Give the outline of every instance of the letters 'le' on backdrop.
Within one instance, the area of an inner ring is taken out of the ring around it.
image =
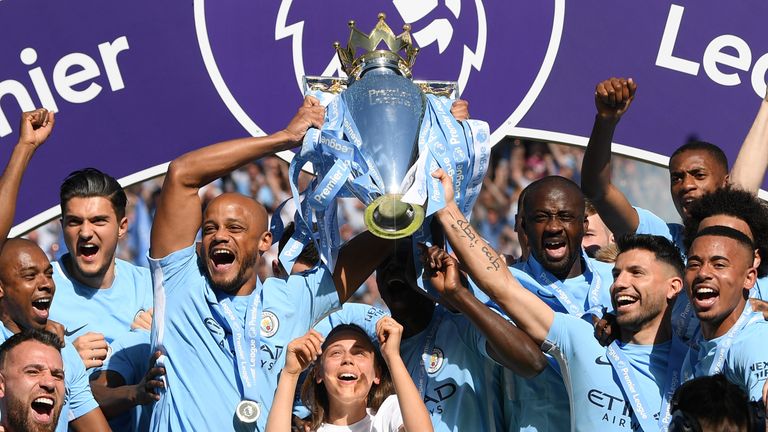
[[[615,151],[665,165],[672,150],[693,135],[722,146],[733,161],[766,89],[768,38],[764,25],[768,3],[761,1],[706,2],[687,0],[645,2],[581,0],[499,0],[288,0],[264,1],[228,0],[102,2],[93,0],[32,2],[17,0],[0,0],[0,18],[0,163],[5,164],[17,137],[19,112],[42,105],[59,113],[55,135],[35,157],[23,183],[14,234],[54,217],[59,183],[69,172],[87,166],[102,168],[128,185],[163,172],[168,161],[184,152],[222,139],[273,132],[283,127],[301,101],[302,75],[333,75],[340,69],[331,45],[348,37],[347,20],[356,20],[361,28],[372,28],[380,11],[395,30],[404,22],[412,24],[414,41],[422,48],[413,71],[416,79],[458,81],[464,98],[470,100],[472,116],[489,121],[495,142],[508,135],[584,145],[594,118],[593,90],[597,81],[612,76],[632,76],[639,84],[637,99],[617,133]]]

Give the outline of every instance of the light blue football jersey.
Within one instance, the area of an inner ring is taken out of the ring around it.
[[[202,271],[198,266],[195,246],[191,245],[162,259],[150,259],[155,289],[155,312],[153,332],[153,345],[165,353],[160,363],[166,368],[166,389],[153,409],[151,431],[228,430],[243,428],[235,414],[236,405],[243,399],[242,385],[235,364],[233,339],[212,309],[217,306],[220,300],[209,285]],[[290,341],[306,333],[312,325],[339,306],[338,297],[330,271],[321,266],[307,272],[290,276],[287,281],[275,278],[266,279],[261,290],[262,312],[259,357],[261,367],[256,375],[257,401],[262,409],[256,429],[264,430],[268,413],[272,403],[279,373],[285,362],[284,351]],[[256,290],[251,296],[260,295]]]
[[[550,357],[550,365],[536,377],[527,379],[508,372],[504,373],[503,384],[506,417],[512,419],[507,430],[512,431],[538,432],[568,430],[570,422],[570,408],[567,391],[559,370],[559,365]],[[604,309],[611,310],[610,286],[613,282],[611,265],[588,258],[582,253],[582,259],[589,264],[584,266],[585,270],[581,275],[562,281],[562,288],[583,311]],[[534,257],[530,256],[533,266],[522,261],[509,269],[521,285],[536,295],[556,312],[568,313],[567,309],[558,299],[558,294],[551,286],[542,285],[540,276],[528,273],[532,268],[541,268]],[[547,278],[551,281],[555,280],[554,276],[547,274]],[[587,316],[583,318],[591,322],[591,316]],[[577,317],[581,317],[582,313],[576,313]],[[498,306],[490,305],[499,310]]]
[[[725,335],[709,340],[704,340],[702,336],[697,342],[698,349],[692,348],[689,352],[683,369],[685,379],[710,375],[713,364],[719,355],[719,347],[731,343],[730,348],[725,350],[725,359],[720,370],[730,382],[736,384],[744,390],[752,401],[761,400],[763,386],[768,376],[768,344],[764,341],[768,332],[768,323],[763,318],[761,313],[746,311],[746,324],[741,328],[734,326]],[[748,303],[745,308],[751,308]]]
[[[438,304],[427,328],[421,332],[401,341],[401,356],[424,400],[436,432],[453,431],[505,431],[501,400],[500,366],[490,359],[486,351],[486,339],[464,315],[452,313]]]
[[[638,422],[631,404],[627,402],[619,378],[607,357],[607,349],[599,344],[593,334],[593,327],[585,321],[566,314],[557,313],[544,345],[552,345],[548,352],[558,361],[570,396],[572,417],[571,422],[571,431],[634,431],[643,430]],[[652,423],[656,425],[668,376],[668,367],[672,341],[655,345],[619,344],[619,348],[627,360],[636,377],[635,386],[646,402],[648,411],[652,417]],[[682,359],[674,359],[672,364],[680,364]]]
[[[646,234],[662,236],[673,242],[681,251],[684,255],[686,253],[683,241],[683,225],[676,223],[667,223],[656,215],[650,211],[639,207],[634,207],[637,213],[639,222],[635,234]]]
[[[136,266],[120,259],[116,259],[115,272],[115,280],[110,288],[102,289],[92,288],[79,283],[68,275],[63,260],[68,259],[66,255],[53,264],[54,272],[53,276],[56,287],[55,300],[51,306],[49,318],[66,326],[65,338],[68,344],[88,332],[102,333],[108,343],[131,331],[131,325],[137,312],[149,310],[153,304],[153,297],[150,273],[146,268]]]

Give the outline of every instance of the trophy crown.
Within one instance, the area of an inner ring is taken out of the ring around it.
[[[384,65],[397,68],[403,76],[410,78],[412,66],[420,48],[413,46],[410,33],[411,27],[408,23],[403,26],[403,32],[396,36],[392,30],[385,22],[386,17],[385,13],[379,13],[377,23],[370,34],[365,34],[356,27],[355,21],[351,20],[348,24],[351,30],[346,49],[339,42],[335,42],[334,46],[346,75],[356,80],[366,68],[365,65]],[[355,59],[355,54],[361,49],[366,51]],[[379,46],[383,41],[388,49],[379,49]]]

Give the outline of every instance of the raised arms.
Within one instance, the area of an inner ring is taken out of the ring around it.
[[[285,129],[267,136],[244,138],[217,143],[185,154],[173,161],[170,166],[162,190],[151,232],[150,257],[160,258],[188,246],[193,243],[202,220],[201,202],[197,192],[201,187],[251,161],[298,145],[309,127],[321,127],[324,115],[324,109],[314,97],[307,97],[301,107]]]
[[[543,302],[523,287],[519,283],[512,275],[497,252],[481,238],[465,218],[455,202],[451,178],[442,170],[438,170],[432,175],[440,180],[445,191],[446,206],[435,214],[443,227],[447,238],[460,261],[476,284],[494,300],[508,315],[524,331],[539,345],[545,340],[554,319],[554,312]]]
[[[621,191],[611,181],[611,145],[615,128],[622,116],[629,107],[634,97],[637,86],[632,79],[612,78],[598,83],[595,93],[595,102],[597,109],[597,115],[582,164],[582,176],[581,187],[586,197],[592,201],[603,220],[616,237],[626,233],[632,233],[636,231],[639,221],[637,213]]]

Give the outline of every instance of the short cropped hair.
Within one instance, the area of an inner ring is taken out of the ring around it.
[[[697,239],[706,236],[715,236],[726,237],[735,240],[743,247],[749,250],[750,252],[754,250],[754,245],[747,235],[738,230],[724,226],[710,226],[698,231],[691,241],[691,245]]]
[[[714,144],[705,141],[693,140],[695,141],[690,141],[676,149],[671,155],[670,160],[681,153],[688,151],[704,151],[708,153],[723,170],[726,174],[728,171],[728,162],[727,157],[721,148]]]
[[[664,237],[660,236],[644,234],[624,234],[615,241],[620,254],[633,250],[645,250],[654,254],[656,260],[660,261],[672,267],[677,275],[683,277],[685,267],[680,250],[671,241]]]
[[[125,216],[125,210],[127,203],[127,198],[125,192],[116,179],[105,173],[95,168],[86,168],[70,173],[64,180],[60,188],[60,204],[63,215],[68,201],[73,198],[105,197],[110,201],[117,216],[118,222]]]
[[[15,334],[10,337],[0,345],[0,368],[4,368],[6,359],[9,353],[17,346],[26,341],[35,341],[54,348],[60,352],[63,346],[61,339],[56,335],[47,331],[36,329],[27,329],[19,333]]]

